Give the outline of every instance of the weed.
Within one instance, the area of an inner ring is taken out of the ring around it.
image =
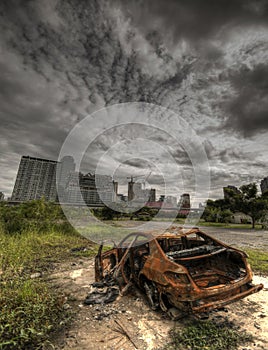
[[[166,345],[163,350],[184,350],[188,349],[193,350],[203,350],[207,349],[212,350],[222,350],[224,349],[233,350],[237,349],[240,344],[244,344],[252,341],[252,337],[250,334],[240,331],[229,322],[219,323],[215,323],[211,321],[192,321],[182,329],[173,329],[170,334],[171,338],[171,342]]]

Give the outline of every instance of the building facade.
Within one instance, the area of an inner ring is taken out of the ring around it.
[[[59,185],[65,188],[69,179],[69,175],[73,172],[75,171],[75,164],[74,160],[72,156],[64,156],[60,161],[58,164],[58,179]]]
[[[68,182],[65,189],[65,194],[64,196],[65,202],[77,204],[83,204],[100,206],[111,203],[116,201],[116,193],[117,187],[110,176],[105,175],[85,174],[75,172],[70,173]]]
[[[56,186],[56,171],[58,162],[56,161],[39,158],[32,157],[28,156],[22,156],[19,167],[13,191],[12,195],[11,200],[18,201],[27,201],[32,200],[39,199],[43,197],[47,200],[51,201],[55,201],[57,197]]]
[[[182,209],[190,209],[191,205],[190,200],[190,194],[186,193],[185,193],[181,195],[180,200],[178,206]]]
[[[264,194],[268,192],[268,177],[265,177],[261,182],[261,183],[260,185],[262,194]]]

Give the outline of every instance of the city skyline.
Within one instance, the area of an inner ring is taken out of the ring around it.
[[[57,0],[18,2],[20,1],[0,2],[1,53],[0,58],[0,169],[0,190],[7,197],[11,196],[21,154],[57,160],[63,142],[74,126],[88,115],[102,108],[118,103],[139,101],[157,104],[172,110],[187,122],[201,139],[208,156],[211,176],[211,191],[209,197],[213,199],[222,198],[222,187],[229,185],[238,186],[255,181],[259,185],[261,180],[267,176],[268,160],[268,92],[268,0],[244,1],[240,0],[196,1],[179,2],[159,0],[139,2],[130,0],[100,1]],[[113,132],[107,132],[97,137],[84,159],[81,170],[90,169],[93,173],[101,156],[118,141],[126,142],[119,151],[112,153],[107,168],[123,153],[128,151],[127,144],[140,135],[147,137],[146,130],[134,126],[129,129],[123,127]],[[121,165],[118,174],[123,176],[154,172],[150,179],[153,186],[160,186],[163,180],[155,175],[157,166],[165,167],[166,157],[160,150],[151,150],[153,164],[135,158],[135,149],[128,154],[130,160]],[[186,191],[191,193],[194,189],[191,163],[186,151],[180,147],[170,149],[171,155],[180,166]],[[168,172],[174,175],[174,183],[170,185],[171,191],[177,192],[175,170],[171,165]],[[154,131],[154,140],[159,143],[163,138],[163,134]]]
[[[90,197],[95,198],[93,202],[101,203],[101,199],[105,200],[109,199],[107,203],[119,201],[122,195],[127,198],[127,201],[131,201],[136,197],[140,195],[144,196],[146,191],[146,196],[148,202],[160,201],[166,201],[170,203],[179,203],[185,196],[189,197],[189,204],[191,194],[185,193],[171,193],[159,194],[157,199],[156,193],[157,189],[151,187],[146,181],[151,174],[151,172],[144,178],[145,175],[135,176],[131,175],[126,177],[127,181],[127,188],[125,185],[123,191],[119,191],[119,180],[111,176],[111,180],[105,180],[105,183],[111,181],[115,196],[112,200],[113,194],[106,194],[107,184],[103,185],[103,181],[100,177],[110,177],[105,174],[96,174],[88,172],[84,173],[76,170],[76,165],[72,156],[65,156],[59,162],[54,160],[26,156],[22,156],[20,161],[18,170],[14,184],[11,199],[13,201],[25,201],[35,199],[39,199],[45,196],[47,200],[55,200],[58,192],[60,203],[65,201],[70,202],[76,202],[75,197],[80,198],[78,201],[82,200],[80,197],[80,190],[85,201],[86,192],[83,195],[83,182],[85,182],[86,187],[91,186],[95,187],[95,194],[91,194]],[[268,177],[264,177],[261,181],[260,190],[263,193],[267,191],[268,185]],[[71,192],[67,195],[68,199],[64,194],[64,191],[71,183]],[[231,188],[239,192],[238,188],[232,185],[228,185],[227,188]],[[99,185],[95,186],[95,180],[95,176],[99,177]],[[225,191],[226,187],[223,187],[223,198],[227,197]],[[57,176],[58,180],[58,184],[56,187],[56,172],[58,172]],[[89,180],[94,182],[94,184],[86,184]],[[140,179],[142,178],[141,182],[134,180],[135,178]],[[79,195],[76,193],[79,187]],[[59,190],[63,190],[61,196]],[[150,199],[153,194],[154,200]],[[0,192],[3,196],[2,201],[4,198],[4,194]],[[199,206],[205,203],[198,203]]]

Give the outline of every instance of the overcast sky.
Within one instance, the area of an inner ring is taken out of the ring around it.
[[[89,114],[103,107],[122,102],[149,102],[169,108],[185,119],[202,139],[209,161],[211,173],[211,198],[222,198],[222,187],[231,184],[239,186],[268,176],[268,23],[268,0],[142,0],[38,0],[30,1],[0,0],[0,36],[1,44],[0,67],[0,188],[7,196],[11,195],[21,155],[28,155],[57,160],[62,143],[75,125]],[[148,163],[133,159],[122,166],[125,173],[148,174]],[[119,135],[117,131],[112,135],[103,135],[98,140],[96,149],[106,151]],[[183,150],[176,149],[174,156],[184,171],[191,169]],[[160,155],[151,167],[152,171],[165,163],[165,156]],[[97,155],[89,157],[88,171],[94,170]],[[157,185],[157,174],[151,178],[151,185]],[[189,180],[184,190],[191,192],[191,184]]]

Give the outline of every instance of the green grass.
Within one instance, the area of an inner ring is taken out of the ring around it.
[[[247,343],[252,342],[253,338],[250,334],[241,331],[229,322],[216,323],[211,321],[191,321],[182,329],[175,328],[170,331],[171,341],[161,350],[188,350],[186,349],[195,350],[221,350],[225,349],[232,350],[238,349],[238,346]]]
[[[262,250],[257,249],[245,248],[244,247],[240,249],[244,251],[249,255],[248,262],[249,262],[254,273],[260,273],[266,275],[268,275],[268,254],[267,250],[266,252]]]
[[[115,224],[111,221],[107,221],[106,223],[102,224],[92,224],[88,226],[83,226],[79,227],[79,232],[85,237],[94,242],[98,243],[98,244],[102,242],[106,245],[111,245],[113,241],[114,242],[118,243],[127,234],[131,232],[132,231],[128,229],[123,227],[118,226],[117,227],[118,223],[116,220]]]
[[[207,222],[200,220],[197,225],[198,226],[216,227],[224,228],[229,229],[251,229],[253,225],[249,224],[239,224],[225,223]],[[255,227],[256,230],[261,230],[262,228],[262,226],[258,224],[256,224]]]
[[[5,350],[16,349],[41,349],[44,343],[48,341],[51,331],[57,331],[67,323],[70,317],[68,311],[64,310],[62,298],[57,295],[50,285],[46,284],[42,278],[31,279],[31,274],[37,272],[49,272],[53,267],[54,263],[70,259],[77,255],[81,256],[94,256],[97,250],[97,247],[75,232],[66,233],[57,231],[51,231],[44,233],[38,233],[34,231],[30,231],[19,234],[8,235],[0,231],[0,349]],[[86,250],[76,252],[72,252],[71,248],[79,248],[84,246]]]

